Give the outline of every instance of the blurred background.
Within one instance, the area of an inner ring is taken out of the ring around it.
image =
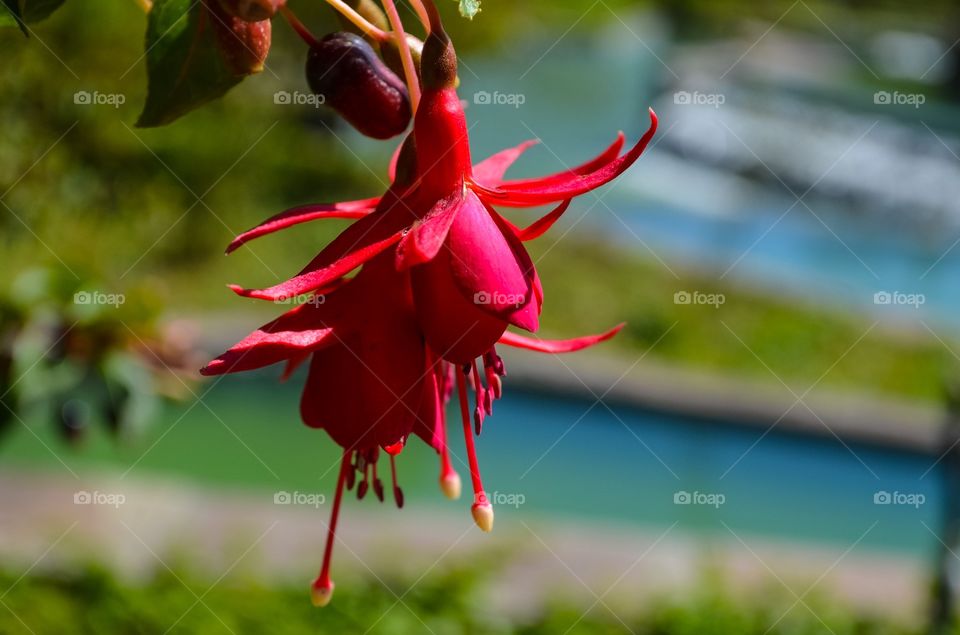
[[[292,205],[377,196],[394,144],[362,139],[327,110],[276,95],[306,95],[304,44],[278,18],[267,68],[217,101],[162,129],[134,128],[145,91],[144,13],[134,0],[91,8],[73,0],[23,38],[14,28],[0,31],[0,241],[4,258],[0,304],[0,632],[645,633],[916,633],[952,631],[960,509],[958,273],[960,268],[960,12],[953,3],[562,0],[509,3],[487,0],[474,22],[459,19],[453,2],[442,7],[461,58],[461,88],[476,158],[539,137],[510,174],[529,176],[561,170],[595,155],[622,129],[632,141],[646,129],[648,105],[660,114],[661,128],[643,159],[613,184],[576,201],[555,229],[529,246],[545,286],[543,336],[570,337],[628,323],[621,335],[592,351],[561,357],[506,352],[506,393],[477,443],[486,482],[497,510],[497,531],[484,536],[473,525],[466,500],[450,503],[439,493],[435,456],[412,446],[400,466],[407,507],[347,499],[334,561],[336,597],[323,612],[311,608],[306,589],[320,562],[339,448],[298,421],[300,375],[280,384],[280,369],[204,382],[195,372],[205,361],[284,308],[238,299],[224,285],[265,286],[291,275],[344,226],[338,221],[307,225],[222,256],[232,236]],[[290,5],[318,35],[338,28],[324,3],[290,0]],[[521,225],[534,216],[519,210],[510,216]]]

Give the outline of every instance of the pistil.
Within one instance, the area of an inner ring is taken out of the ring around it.
[[[468,400],[464,373],[460,370],[457,374],[457,387],[466,446],[471,474],[471,478],[474,494],[474,503],[471,510],[475,522],[480,529],[486,532],[492,531],[494,516],[492,507],[482,485],[468,410]]]
[[[330,522],[328,528],[328,535],[320,574],[311,586],[311,598],[314,606],[321,607],[326,606],[331,600],[335,585],[330,578],[330,568],[332,553],[342,496],[348,473],[352,468],[350,461],[351,452],[349,450],[344,453],[341,463]]]

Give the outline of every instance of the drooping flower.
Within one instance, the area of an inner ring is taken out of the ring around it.
[[[305,424],[323,429],[344,448],[321,572],[313,586],[314,602],[325,605],[334,588],[328,571],[343,492],[356,486],[361,499],[371,487],[382,501],[384,491],[376,470],[382,450],[389,457],[396,503],[402,506],[403,495],[396,483],[396,458],[412,433],[440,453],[440,485],[449,498],[459,497],[461,486],[447,447],[445,405],[456,390],[474,496],[471,510],[476,524],[486,532],[493,527],[493,510],[482,483],[474,441],[503,391],[504,365],[496,349],[496,343],[552,354],[576,351],[613,337],[623,324],[598,335],[559,341],[543,340],[506,331],[509,325],[536,332],[544,294],[535,268],[522,243],[543,235],[566,210],[573,198],[610,182],[637,160],[656,131],[657,119],[651,110],[651,126],[633,148],[623,154],[623,134],[595,158],[577,167],[537,179],[504,180],[505,171],[533,142],[508,149],[472,166],[464,111],[455,90],[456,56],[434,10],[421,62],[422,98],[415,114],[413,131],[399,149],[391,168],[391,185],[382,197],[342,203],[303,206],[283,212],[235,238],[227,252],[258,237],[305,222],[325,218],[356,219],[293,278],[265,289],[231,288],[241,296],[276,301],[307,295],[311,300],[259,329],[205,367],[204,374],[221,374],[286,362],[285,375],[309,359],[310,365],[300,411]],[[555,209],[525,228],[518,228],[497,213],[495,207],[531,207],[556,203]],[[474,394],[471,418],[470,391]]]

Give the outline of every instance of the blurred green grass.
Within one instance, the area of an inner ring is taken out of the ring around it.
[[[338,585],[333,602],[323,610],[311,607],[305,586],[272,585],[235,575],[217,584],[196,578],[183,569],[160,570],[140,584],[123,583],[102,569],[90,568],[72,573],[31,573],[21,579],[9,573],[0,575],[0,587],[9,589],[2,599],[5,610],[0,612],[0,633],[150,634],[159,633],[269,633],[279,635],[300,633],[473,634],[557,635],[565,632],[588,635],[630,632],[647,635],[813,635],[828,631],[836,635],[913,635],[919,632],[841,610],[822,597],[806,597],[808,608],[795,606],[792,599],[773,589],[746,603],[729,598],[717,583],[706,584],[683,598],[648,603],[629,612],[613,612],[599,605],[586,613],[558,599],[523,619],[499,614],[486,602],[491,577],[476,566],[439,567],[417,583],[398,578],[349,580]]]

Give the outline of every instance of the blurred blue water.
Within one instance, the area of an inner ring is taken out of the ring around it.
[[[528,43],[485,60],[471,60],[461,75],[476,160],[527,138],[541,138],[542,144],[522,157],[511,174],[529,176],[563,169],[596,154],[622,128],[631,142],[647,128],[646,106],[655,105],[662,119],[657,141],[644,157],[615,184],[577,199],[553,236],[576,224],[578,235],[593,232],[663,263],[675,272],[693,266],[719,278],[749,282],[773,293],[908,321],[926,320],[953,328],[960,301],[954,282],[960,275],[960,204],[951,194],[960,177],[951,122],[960,114],[952,105],[929,102],[923,111],[878,107],[871,99],[876,86],[827,77],[822,85],[760,84],[753,78],[737,80],[735,73],[712,87],[726,96],[722,108],[676,106],[672,90],[688,85],[673,74],[668,36],[643,17],[628,29],[616,21],[599,34],[573,32],[559,42]],[[876,292],[923,294],[923,305],[884,306],[873,302]],[[519,94],[523,103],[495,103],[497,93],[503,102]],[[795,197],[810,188],[800,205]]]

